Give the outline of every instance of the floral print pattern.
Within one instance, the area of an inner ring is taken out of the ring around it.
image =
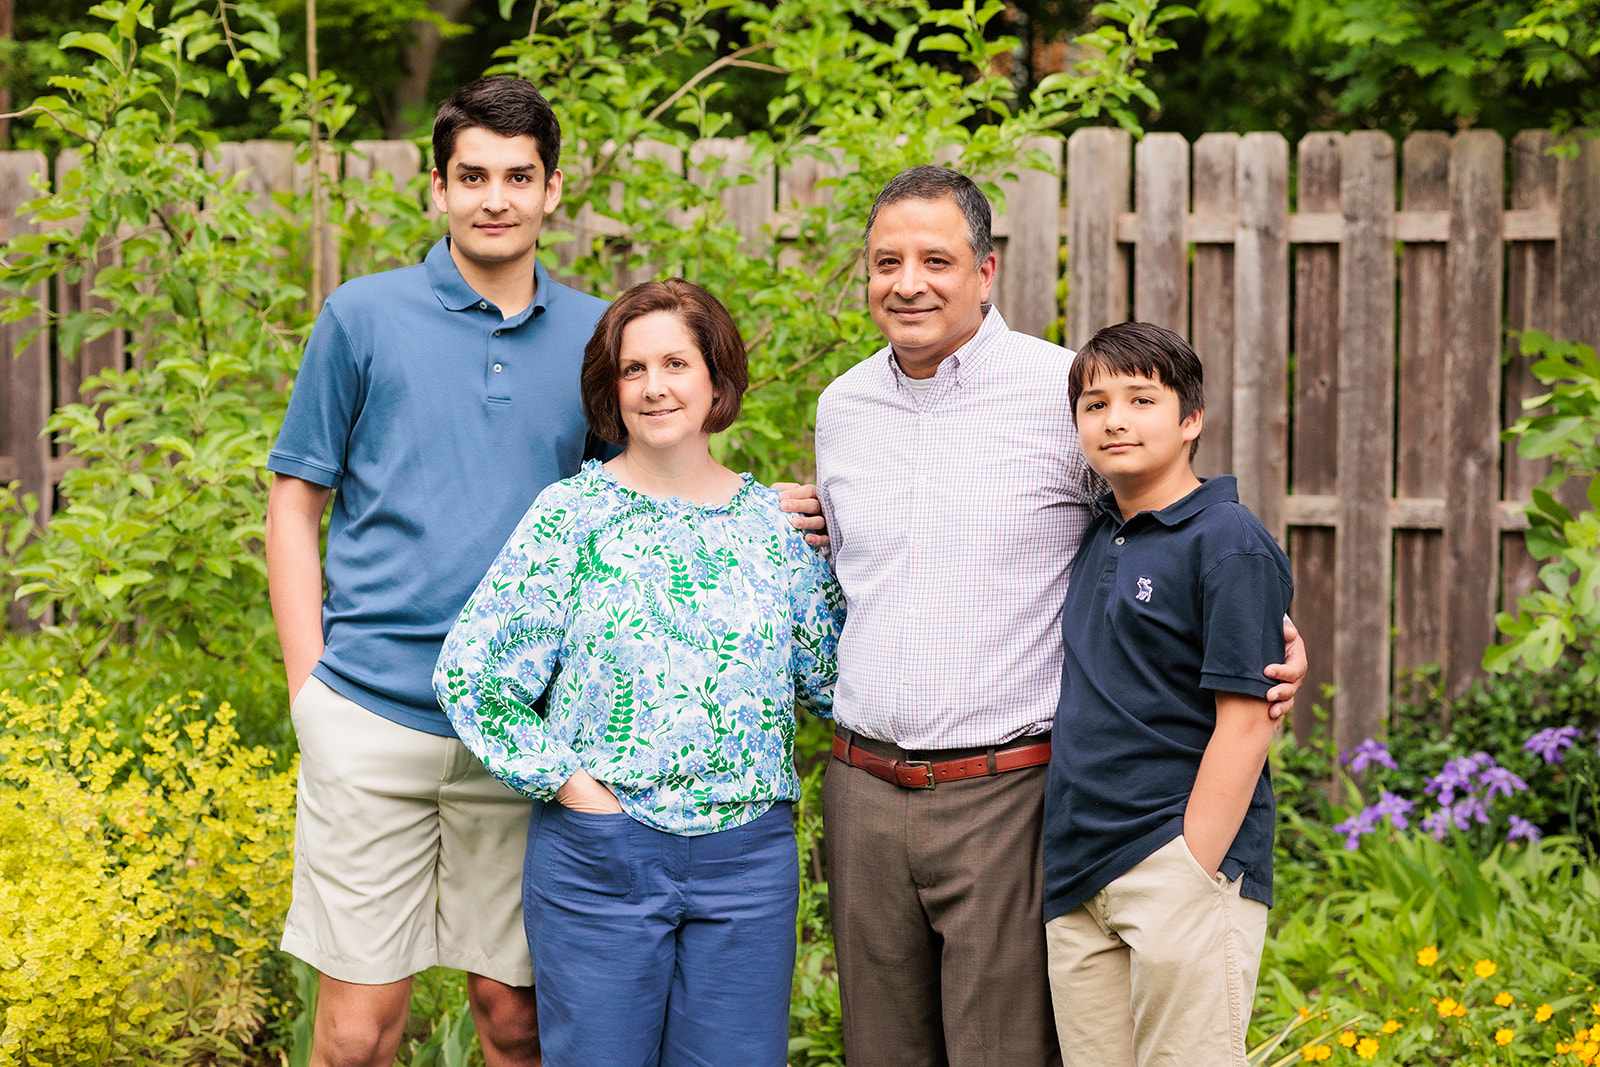
[[[526,796],[547,800],[580,768],[611,787],[629,816],[666,833],[701,834],[744,824],[800,793],[793,762],[796,701],[819,716],[830,716],[845,601],[827,565],[780,512],[776,492],[747,476],[728,504],[716,508],[647,496],[622,486],[596,461],[588,461],[578,475],[547,487],[530,508],[452,626],[434,673],[434,689],[458,736],[495,775]]]

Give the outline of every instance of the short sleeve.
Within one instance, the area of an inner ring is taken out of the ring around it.
[[[1202,580],[1202,616],[1204,647],[1200,688],[1264,698],[1273,683],[1262,674],[1266,666],[1284,660],[1283,619],[1288,610],[1292,591],[1282,558],[1263,552],[1233,552],[1214,564]]]
[[[285,420],[267,462],[268,469],[326,487],[336,487],[344,472],[350,434],[364,399],[364,381],[359,358],[331,301],[325,303],[314,327],[297,374]]]

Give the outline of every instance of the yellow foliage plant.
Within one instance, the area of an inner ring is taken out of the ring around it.
[[[293,819],[293,771],[276,771],[269,750],[239,746],[230,705],[211,706],[198,692],[174,696],[151,710],[136,748],[117,746],[102,696],[85,681],[71,682],[58,670],[29,678],[19,691],[0,690],[0,1039],[0,1067],[81,1064],[154,1065],[245,1062],[273,1006],[262,969],[269,964],[269,938],[288,905]]]

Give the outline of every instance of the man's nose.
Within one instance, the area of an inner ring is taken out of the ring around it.
[[[495,181],[489,181],[484,206],[487,211],[496,212],[504,210],[506,206],[505,190],[501,182]]]
[[[903,265],[895,275],[893,289],[894,294],[903,299],[911,299],[923,292],[926,287],[920,271],[912,264],[907,263]]]

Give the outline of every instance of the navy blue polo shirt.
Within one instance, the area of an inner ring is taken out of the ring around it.
[[[542,267],[536,268],[536,296],[531,306],[509,319],[466,284],[450,254],[447,237],[435,244],[422,264],[348,281],[326,300],[305,351],[282,429],[268,460],[269,470],[335,489],[325,561],[324,653],[312,673],[335,691],[393,722],[444,737],[453,734],[431,687],[433,668],[450,625],[533,500],[547,485],[578,472],[589,439],[579,396],[581,354],[606,303],[552,281]]]
[[[1283,658],[1282,622],[1293,592],[1288,560],[1260,522],[1238,500],[1234,477],[1214,477],[1171,506],[1123,521],[1111,496],[1103,498],[1079,549],[1062,613],[1065,655],[1047,784],[1043,841],[1046,921],[1073,910],[1182,833],[1184,812],[1216,720],[1216,692],[1264,697],[1271,685],[1261,672]],[[1275,808],[1268,771],[1264,766],[1246,817],[1220,868],[1229,879],[1242,878],[1241,895],[1271,906]]]

